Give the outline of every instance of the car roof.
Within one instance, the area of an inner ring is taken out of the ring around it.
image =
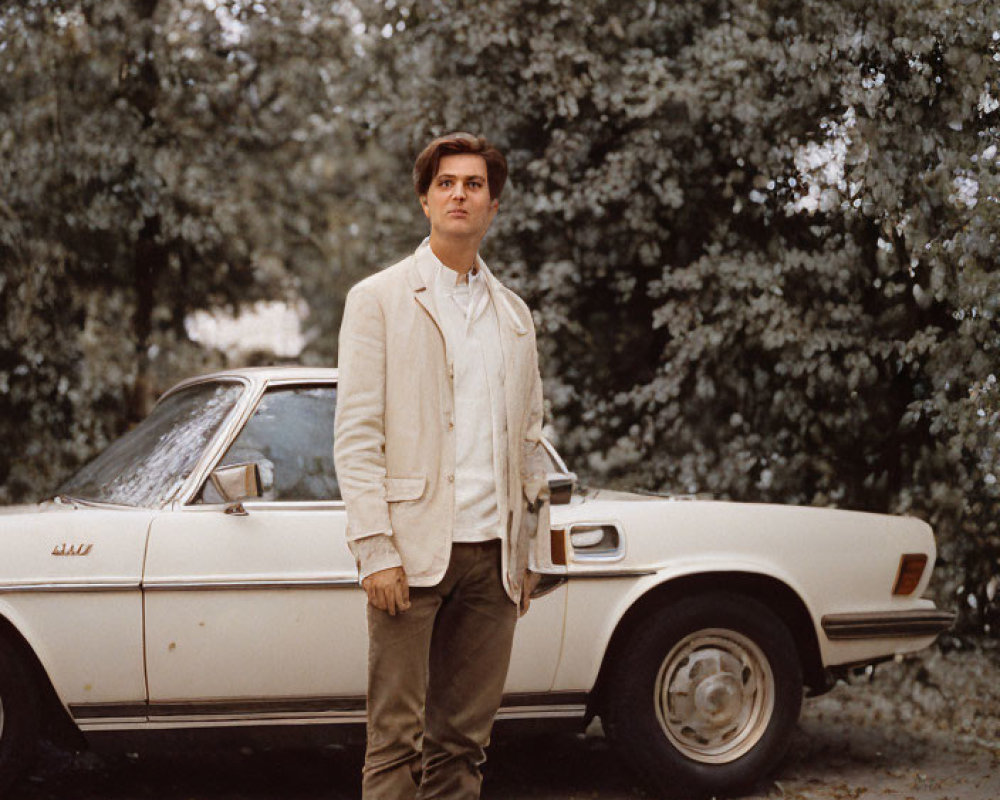
[[[231,368],[188,378],[172,386],[161,396],[160,400],[179,390],[198,383],[220,380],[238,380],[253,384],[283,382],[336,381],[338,371],[335,367],[315,367],[295,365]]]

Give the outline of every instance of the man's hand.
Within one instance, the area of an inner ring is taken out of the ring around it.
[[[387,612],[394,617],[397,612],[402,612],[410,609],[409,588],[405,573],[402,567],[392,567],[372,574],[363,579],[362,585],[367,594],[369,603],[376,608]]]
[[[530,571],[525,572],[525,577],[523,583],[519,611],[519,616],[524,616],[530,607],[531,599],[531,595],[537,586],[540,580],[540,574]]]

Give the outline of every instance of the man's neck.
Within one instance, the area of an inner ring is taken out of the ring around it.
[[[435,237],[433,230],[430,237],[430,246],[432,251],[441,263],[459,275],[458,282],[467,282],[469,273],[475,268],[478,249],[478,241],[472,242],[444,240],[440,237]]]

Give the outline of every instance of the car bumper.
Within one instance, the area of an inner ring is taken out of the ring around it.
[[[908,611],[851,613],[825,615],[821,621],[822,630],[831,641],[888,638],[908,638],[934,636],[949,629],[954,623],[956,614],[950,611],[936,610],[906,610]]]

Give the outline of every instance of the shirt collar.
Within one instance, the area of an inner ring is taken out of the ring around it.
[[[443,264],[430,248],[428,243],[427,249],[435,266],[434,280],[437,285],[443,289],[451,293],[462,290],[465,284],[459,282],[459,273]],[[468,290],[471,294],[476,295],[485,288],[483,276],[483,264],[477,254],[476,263],[468,274]]]

